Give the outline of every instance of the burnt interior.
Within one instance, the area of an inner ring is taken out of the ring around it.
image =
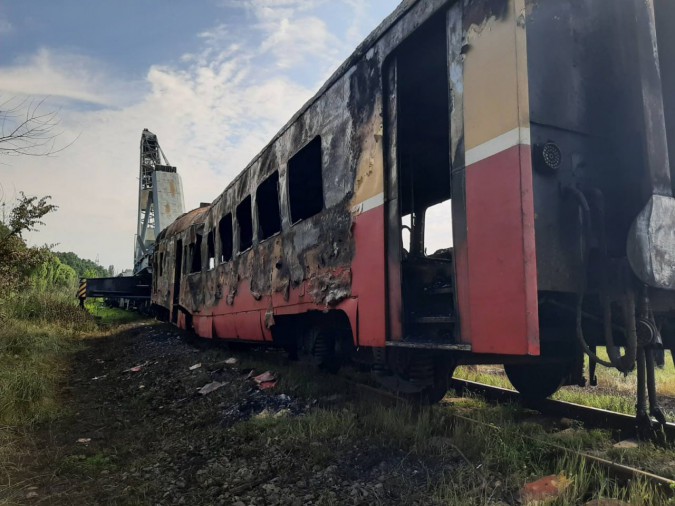
[[[173,298],[173,305],[172,322],[176,325],[178,314],[177,305],[180,299],[180,292],[182,272],[183,240],[178,240],[176,244],[175,255],[174,275]]]
[[[253,243],[253,229],[252,214],[251,197],[248,196],[237,206],[236,213],[237,222],[239,227],[239,251],[241,252],[250,248]]]
[[[259,239],[264,240],[281,231],[281,217],[279,203],[279,194],[278,192],[279,178],[278,170],[271,175],[258,187],[256,194],[256,201],[258,213],[259,233]]]
[[[227,262],[232,259],[233,249],[232,214],[229,213],[220,219],[218,227],[219,236],[221,243],[220,262]]]
[[[292,223],[309,218],[321,212],[324,206],[323,195],[321,152],[321,137],[316,137],[288,161],[289,198],[291,218]]]
[[[397,132],[398,184],[402,242],[401,269],[405,333],[407,339],[452,339],[454,327],[454,274],[452,248],[436,251],[425,251],[425,217],[428,209],[451,198],[449,146],[449,88],[445,13],[442,12],[431,19],[400,46],[396,56],[397,74]],[[453,220],[450,212],[446,220]]]

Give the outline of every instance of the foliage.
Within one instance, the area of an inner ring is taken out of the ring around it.
[[[24,192],[20,192],[17,202],[11,210],[5,233],[0,236],[0,243],[4,242],[15,236],[21,237],[23,232],[36,230],[37,225],[45,225],[41,220],[44,216],[58,209],[58,206],[49,203],[51,196],[44,196],[40,198],[34,196],[28,197]]]
[[[72,252],[55,252],[54,255],[59,259],[61,263],[71,267],[75,271],[78,278],[83,278],[105,277],[109,276],[109,270],[101,266],[90,260],[81,258],[76,254]]]
[[[30,276],[30,283],[32,287],[39,292],[43,292],[51,290],[74,292],[78,282],[78,273],[71,267],[61,262],[57,256],[50,253],[42,264],[33,270]]]

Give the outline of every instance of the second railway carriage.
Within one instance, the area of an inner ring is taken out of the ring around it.
[[[275,343],[295,352],[304,351],[329,367],[346,358],[372,363],[382,380],[435,398],[445,391],[449,374],[457,363],[505,363],[510,379],[523,394],[548,396],[564,383],[581,383],[584,350],[594,359],[594,346],[609,345],[611,366],[649,373],[653,348],[675,346],[672,315],[675,308],[675,204],[670,156],[675,156],[675,35],[666,27],[675,20],[675,5],[667,0],[406,0],[380,25],[214,202],[185,214],[161,233],[155,251],[152,302],[165,318],[206,338]]]

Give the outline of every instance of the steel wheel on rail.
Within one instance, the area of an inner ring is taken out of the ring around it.
[[[513,386],[520,394],[524,398],[528,400],[542,400],[554,395],[565,382],[570,372],[570,368],[569,364],[509,364],[504,366],[507,377]]]

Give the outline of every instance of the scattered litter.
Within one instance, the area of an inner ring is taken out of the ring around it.
[[[622,449],[635,449],[639,447],[639,444],[637,440],[633,439],[628,439],[619,442],[613,445],[615,447],[613,448]]]
[[[225,383],[217,382],[212,382],[205,385],[198,390],[198,393],[202,395],[206,395],[211,393],[217,390],[225,385]]]
[[[260,390],[266,390],[274,388],[277,384],[276,377],[269,370],[257,376],[253,377],[253,380],[257,383]]]
[[[135,373],[141,371],[143,367],[144,367],[150,364],[150,362],[144,362],[144,363],[137,365],[123,371],[121,372],[133,372]]]
[[[255,372],[254,369],[249,369],[247,373],[245,379],[250,379],[254,376]]]
[[[189,367],[189,370],[192,371],[198,369],[202,367],[202,365],[200,362]]]
[[[82,444],[88,444],[91,442],[91,438],[79,438],[77,441],[77,443]]]
[[[272,416],[275,418],[284,418],[288,417],[292,414],[290,409],[286,408],[280,410]]]
[[[144,389],[145,387],[145,385],[141,384],[140,386],[139,384],[139,389]]]
[[[29,491],[26,495],[26,499],[33,499],[38,497],[39,495],[37,492],[33,491]]]
[[[252,390],[246,398],[240,401],[224,410],[222,423],[226,427],[238,422],[247,420],[254,417],[258,418],[275,417],[287,417],[296,416],[305,412],[309,408],[306,403],[299,400],[295,400],[285,394],[277,395],[269,395],[257,390]]]
[[[525,484],[520,492],[521,501],[524,506],[531,506],[548,504],[561,497],[573,482],[568,477],[563,474],[551,475],[530,483]]]
[[[253,378],[254,381],[259,384],[261,383],[273,381],[276,379],[274,375],[270,371],[266,371],[266,372],[254,377]]]
[[[105,361],[101,359],[95,359],[95,362],[101,364],[105,363]]]
[[[103,379],[107,377],[107,374],[103,374],[105,375],[97,376],[93,377],[92,380],[95,381]]]
[[[225,360],[225,364],[230,365],[236,365],[239,361],[238,359],[234,357],[231,357]]]

